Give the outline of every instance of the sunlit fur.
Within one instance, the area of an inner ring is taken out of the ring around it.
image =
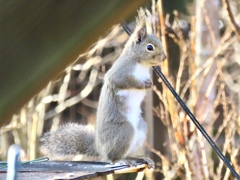
[[[105,76],[104,81],[99,100],[96,123],[96,131],[94,132],[89,131],[82,126],[72,124],[61,127],[55,132],[44,134],[43,141],[48,154],[66,155],[73,154],[85,154],[98,156],[99,154],[101,160],[114,161],[121,159],[125,159],[129,157],[135,157],[139,155],[146,139],[147,129],[146,124],[141,115],[141,104],[145,96],[147,90],[151,88],[151,83],[149,70],[151,66],[159,64],[165,59],[165,56],[162,45],[159,39],[154,35],[146,32],[145,23],[146,18],[143,10],[140,10],[137,26],[135,30],[129,39],[122,53]],[[152,44],[154,46],[154,50],[150,51],[146,48],[148,44]]]

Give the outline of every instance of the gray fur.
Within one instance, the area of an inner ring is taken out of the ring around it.
[[[119,159],[126,158],[125,154],[129,148],[132,139],[134,135],[134,130],[126,116],[126,109],[125,105],[126,99],[117,95],[119,90],[137,90],[146,91],[149,87],[149,80],[144,82],[137,80],[133,75],[133,71],[137,63],[143,64],[149,67],[155,63],[155,65],[159,64],[165,57],[162,45],[159,39],[155,36],[151,34],[147,34],[144,27],[137,27],[137,28],[126,45],[123,52],[105,76],[104,82],[99,101],[99,105],[97,114],[96,137],[96,146],[102,159],[114,161]],[[138,126],[138,130],[146,132],[146,123],[139,115],[140,120]],[[153,44],[155,48],[155,52],[147,52],[146,47],[149,43]],[[136,41],[139,38],[140,35],[141,41],[139,45]],[[139,20],[137,24],[142,25],[145,24]],[[140,11],[140,17],[143,17],[142,11]],[[155,59],[155,55],[160,58]],[[134,154],[130,156],[135,156]]]
[[[96,135],[80,125],[71,124],[60,127],[56,132],[45,134],[42,140],[46,149],[47,149],[48,154],[55,154],[61,156],[76,154],[86,154],[92,156],[100,155],[100,159],[114,161],[131,157],[136,157],[137,152],[141,149],[146,138],[147,129],[145,121],[141,117],[140,105],[142,99],[139,98],[138,105],[137,107],[129,107],[129,100],[134,96],[125,95],[119,95],[118,92],[133,92],[139,93],[144,92],[151,87],[150,75],[143,79],[140,71],[135,71],[136,67],[144,68],[148,71],[151,66],[160,64],[166,57],[160,40],[152,34],[148,34],[144,26],[146,25],[146,20],[144,11],[141,9],[139,13],[138,23],[136,29],[131,36],[120,56],[105,76],[98,107],[96,125]],[[150,44],[154,46],[154,51],[149,51],[146,47]],[[134,120],[128,117],[133,114]],[[134,143],[140,146],[135,149]]]
[[[79,154],[85,154],[89,156],[97,156],[98,154],[95,147],[95,133],[85,126],[77,124],[70,123],[59,127],[56,131],[52,132],[45,133],[41,139],[40,140],[43,144],[44,151],[50,156],[59,157],[67,156],[71,156]]]

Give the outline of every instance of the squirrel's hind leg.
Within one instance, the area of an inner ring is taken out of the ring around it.
[[[125,122],[116,123],[112,123],[97,130],[97,139],[96,144],[97,142],[97,148],[100,149],[100,153],[103,159],[103,160],[107,160],[113,162],[117,160],[122,159],[124,158],[126,153],[130,147],[132,139],[134,136],[134,130],[132,126],[130,125],[128,121],[123,121]]]

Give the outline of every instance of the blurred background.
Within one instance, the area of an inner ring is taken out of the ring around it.
[[[223,152],[231,161],[237,172],[240,172],[240,113],[239,109],[240,95],[239,63],[240,43],[240,2],[236,0],[170,0],[166,1],[142,0],[130,2],[126,0],[78,1],[51,0],[47,1],[28,1],[0,0],[0,7],[0,143],[0,160],[6,160],[8,147],[14,143],[21,145],[21,160],[31,160],[42,156],[39,140],[43,133],[57,129],[60,124],[71,122],[94,126],[99,95],[104,75],[121,53],[127,40],[128,36],[119,24],[124,20],[134,29],[137,10],[141,7],[148,9],[154,32],[162,41],[168,58],[162,66],[162,70],[181,97]],[[218,158],[174,99],[166,87],[162,83],[152,71],[154,85],[143,105],[143,115],[148,124],[148,141],[146,145],[146,154],[156,162],[156,168],[151,175],[145,175],[149,179],[235,179]]]

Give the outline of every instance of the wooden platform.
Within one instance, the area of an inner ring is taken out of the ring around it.
[[[104,176],[110,174],[121,174],[125,173],[138,172],[143,170],[148,167],[145,162],[131,161],[134,166],[130,166],[126,164],[113,164],[101,162],[79,161],[48,161],[44,162],[35,162],[20,164],[18,166],[18,180],[35,180],[53,179],[57,180],[64,179],[69,179],[76,180],[92,178],[99,176]],[[7,169],[3,167],[0,171],[0,180],[5,180],[7,173]],[[1,163],[1,167],[7,164]]]

